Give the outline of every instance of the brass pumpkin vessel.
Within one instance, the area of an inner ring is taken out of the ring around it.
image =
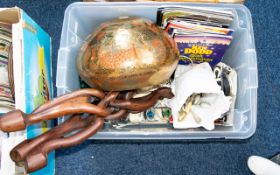
[[[107,91],[120,91],[137,89],[157,85],[169,79],[178,64],[178,53],[177,45],[171,37],[150,20],[136,17],[129,17],[125,18],[121,18],[106,22],[101,24],[98,29],[89,36],[81,49],[77,59],[77,68],[80,76],[88,85]]]

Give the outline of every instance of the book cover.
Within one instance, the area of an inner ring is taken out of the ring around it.
[[[232,37],[215,35],[210,36],[205,35],[207,36],[175,36],[174,38],[178,46],[178,48],[180,52],[181,57],[179,63],[180,64],[190,64],[191,62],[196,63],[208,62],[212,67],[214,66],[221,61],[230,43],[231,43]]]
[[[26,113],[30,113],[36,108],[40,105],[53,98],[53,93],[52,74],[51,70],[52,66],[51,53],[51,39],[49,35],[36,23],[23,11],[21,11],[22,23],[22,32],[23,36],[22,40],[23,48],[23,72],[25,100],[24,104]],[[27,127],[27,139],[32,138],[41,134],[45,132],[52,127],[52,122],[43,122],[38,124]],[[48,166],[38,171],[30,174],[35,175],[43,175],[54,174],[54,162],[55,158],[54,155],[54,151],[49,155],[48,162]]]

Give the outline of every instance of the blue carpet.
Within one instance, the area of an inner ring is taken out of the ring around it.
[[[279,18],[280,6],[280,0],[259,0],[257,1],[247,0],[246,5],[250,10],[252,14],[258,58],[259,79],[258,100],[258,123],[257,130],[254,136],[246,141],[238,142],[158,142],[145,143],[137,142],[136,143],[115,141],[88,141],[78,146],[63,150],[57,151],[56,174],[61,175],[114,174],[193,174],[223,175],[228,174],[237,175],[250,174],[246,165],[247,157],[253,154],[268,157],[280,151],[280,75],[278,71],[280,70],[280,22]],[[53,61],[54,70],[56,70],[56,60],[62,26],[63,17],[65,8],[73,1],[69,0],[54,1],[50,0],[37,1],[33,0],[24,1],[5,0],[0,0],[0,6],[18,6],[22,8],[50,34],[53,40]]]

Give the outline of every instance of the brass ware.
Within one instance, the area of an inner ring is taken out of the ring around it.
[[[82,47],[77,59],[77,69],[82,79],[88,84],[93,87],[108,91],[119,91],[137,89],[157,85],[169,79],[176,67],[178,62],[178,49],[173,39],[168,36],[169,35],[148,19],[133,17],[128,18],[122,18],[101,24],[99,28],[88,37],[85,44]]]

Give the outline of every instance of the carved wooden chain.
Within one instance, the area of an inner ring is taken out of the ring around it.
[[[137,113],[148,109],[155,105],[159,99],[167,98],[169,99],[174,96],[170,88],[162,87],[143,97],[137,98],[133,98],[134,91],[120,92],[105,92],[92,88],[79,90],[65,95],[48,102],[34,110],[31,114],[26,114],[19,110],[16,110],[8,113],[0,118],[0,127],[3,132],[13,132],[23,130],[30,125],[44,121],[53,119],[67,115],[72,115],[68,120],[39,136],[35,138],[26,140],[15,147],[10,153],[11,158],[17,165],[25,167],[27,173],[33,172],[47,166],[47,154],[53,150],[73,146],[81,143],[99,131],[103,126],[105,120],[118,120],[127,116],[128,113]],[[97,105],[93,104],[93,99],[97,99],[96,98],[100,100]],[[78,131],[67,137],[72,131]],[[84,114],[88,114],[88,116],[82,115]]]

